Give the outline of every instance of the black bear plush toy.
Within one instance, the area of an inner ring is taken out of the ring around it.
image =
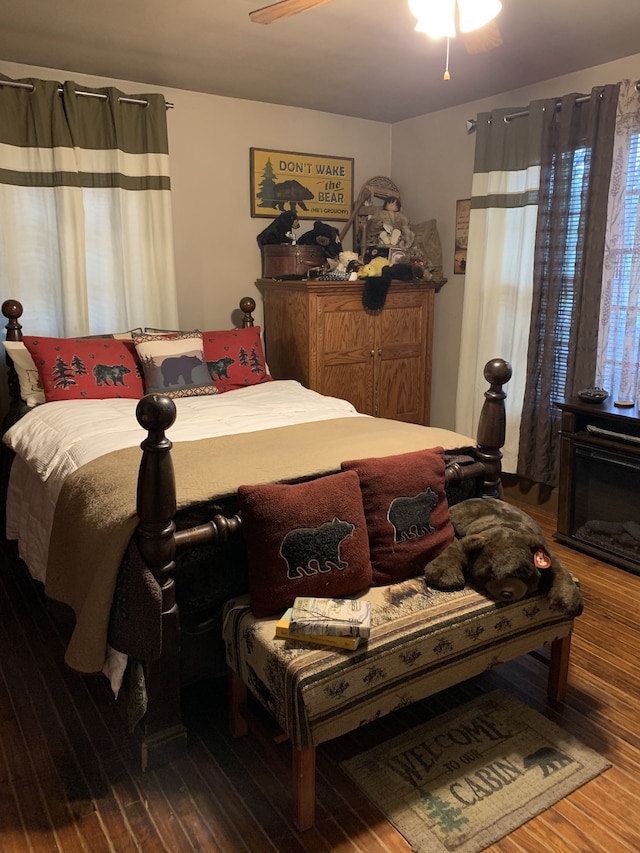
[[[290,211],[284,211],[275,219],[261,232],[257,236],[257,241],[259,246],[266,245],[289,244],[294,243],[294,229],[299,228],[299,223],[295,214]]]
[[[522,510],[499,499],[485,497],[468,499],[450,507],[450,517],[457,538],[423,569],[426,581],[429,586],[442,590],[462,589],[467,581],[498,601],[517,601],[535,590],[546,592],[553,607],[576,617],[584,610],[582,594],[572,575],[557,556],[552,553],[541,529],[532,517]]]
[[[326,258],[337,258],[342,250],[342,247],[338,229],[321,221],[315,221],[313,229],[304,233],[299,237],[298,242],[301,245],[316,245],[322,248]]]
[[[423,271],[420,266],[407,263],[398,263],[400,264],[387,265],[382,268],[380,275],[375,277],[369,276],[364,278],[365,283],[362,297],[363,305],[370,310],[379,310],[384,306],[389,288],[392,280],[399,281],[415,281],[422,277]]]

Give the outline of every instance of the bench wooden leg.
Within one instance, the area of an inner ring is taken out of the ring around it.
[[[292,764],[293,801],[294,809],[294,822],[297,828],[302,831],[312,828],[315,822],[315,746],[305,750],[299,750],[293,747]]]
[[[548,688],[548,697],[561,702],[566,696],[568,684],[568,674],[571,643],[571,633],[564,637],[554,640],[551,645],[549,663]]]
[[[229,721],[231,733],[233,737],[238,737],[246,735],[248,731],[248,725],[246,717],[247,688],[243,681],[239,678],[235,672],[229,669]]]
[[[302,831],[312,828],[315,822],[315,747],[300,751],[293,746],[292,751],[292,794],[293,800],[294,822],[297,828]],[[231,733],[234,738],[246,735],[248,731],[247,708],[247,687],[234,671],[229,670],[229,721]]]

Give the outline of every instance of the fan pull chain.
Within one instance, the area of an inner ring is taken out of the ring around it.
[[[446,81],[450,80],[449,65],[450,38],[447,36],[446,56],[446,60],[445,69],[443,76],[443,80]]]

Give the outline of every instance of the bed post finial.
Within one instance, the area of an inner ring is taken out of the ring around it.
[[[22,341],[22,327],[19,320],[23,313],[23,306],[18,300],[10,299],[3,302],[1,310],[3,314],[9,321],[6,325],[6,334],[5,338],[7,341],[18,342]],[[13,361],[7,353],[5,353],[5,358],[8,369],[8,373],[7,378],[9,395],[13,405],[20,401],[20,389],[18,376],[14,366]]]
[[[507,395],[502,387],[512,378],[512,368],[510,363],[501,358],[493,358],[484,367],[484,377],[490,384],[490,388],[484,393],[485,399],[480,416],[477,433],[477,457],[485,466],[485,475],[482,492],[487,496],[500,497],[501,489],[501,470],[502,448],[505,442],[506,420],[504,401]]]
[[[252,313],[256,307],[256,301],[251,297],[244,297],[239,304],[241,311],[243,312],[242,327],[245,328],[254,326],[254,320]]]
[[[6,336],[6,340],[11,341],[22,341],[22,327],[19,320],[23,313],[23,306],[18,300],[10,299],[3,302],[2,307],[2,313],[9,321],[6,325],[7,332]]]

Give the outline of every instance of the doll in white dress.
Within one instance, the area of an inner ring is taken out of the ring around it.
[[[409,227],[409,222],[406,216],[400,212],[402,203],[398,197],[391,196],[384,200],[382,207],[370,218],[367,229],[367,245],[407,248],[413,244],[414,234]]]

